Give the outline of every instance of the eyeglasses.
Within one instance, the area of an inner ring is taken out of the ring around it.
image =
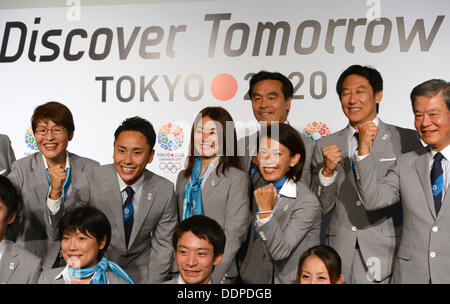
[[[55,127],[50,129],[42,127],[40,127],[36,129],[35,133],[40,136],[44,136],[47,135],[48,131],[50,130],[53,135],[60,135],[64,133],[65,128],[61,127]]]

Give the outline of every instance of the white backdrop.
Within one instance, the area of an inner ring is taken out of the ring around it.
[[[77,7],[77,0],[65,7],[53,8],[0,10],[0,40],[2,44],[0,55],[0,99],[1,109],[0,132],[9,135],[18,159],[34,151],[26,139],[32,113],[37,105],[53,100],[65,103],[73,113],[76,127],[75,136],[69,146],[69,151],[95,159],[103,164],[112,162],[114,131],[123,119],[138,115],[151,121],[161,140],[168,139],[165,148],[157,143],[155,160],[148,168],[174,181],[187,153],[191,124],[195,115],[205,106],[222,106],[230,112],[239,127],[254,120],[249,101],[243,98],[248,88],[248,74],[264,69],[290,75],[297,91],[288,120],[300,129],[307,128],[317,138],[345,127],[347,120],[341,111],[335,88],[336,81],[342,71],[352,64],[370,65],[379,70],[384,78],[384,94],[379,113],[382,120],[413,129],[413,118],[409,98],[410,90],[420,82],[433,78],[449,79],[450,29],[449,22],[450,2],[446,0],[424,1],[331,0],[271,1],[228,1],[214,1]],[[262,27],[272,25],[281,27],[270,38],[269,29],[263,31]],[[239,128],[237,136],[243,135],[243,128]]]

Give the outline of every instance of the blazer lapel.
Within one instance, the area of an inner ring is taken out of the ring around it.
[[[36,187],[34,187],[34,189],[36,193],[36,197],[40,199],[35,203],[40,204],[43,200],[45,203],[49,188],[49,186],[48,179],[47,179],[45,166],[43,157],[41,153],[39,152],[40,153],[36,154],[36,159],[37,165],[33,173],[33,178],[36,183]]]
[[[0,280],[4,283],[8,283],[12,275],[20,262],[17,259],[18,252],[17,251],[11,244],[8,240],[4,240],[5,244],[5,246],[2,259],[2,266],[0,266]]]
[[[122,239],[124,248],[125,246],[125,235],[123,219],[123,202],[117,177],[117,173],[112,164],[111,167],[111,174],[106,174],[104,177],[104,189],[111,189],[105,193],[106,199],[105,201],[109,202],[108,206],[113,214],[113,219],[119,231],[119,234]]]
[[[429,149],[426,149],[427,152],[423,154],[416,159],[415,164],[417,172],[419,178],[425,195],[428,206],[432,215],[435,220],[436,218],[436,214],[435,210],[434,201],[431,190],[431,185],[429,173],[430,154],[428,153]]]
[[[206,198],[214,191],[215,187],[220,181],[223,177],[223,173],[222,175],[221,173],[219,177],[216,173],[216,169],[214,169],[209,176],[204,185],[202,189],[202,198],[203,210],[205,210],[205,205],[209,200]]]
[[[138,234],[146,218],[149,213],[152,206],[155,201],[156,196],[156,192],[153,185],[151,181],[152,175],[154,174],[146,170],[144,173],[144,179],[141,192],[141,196],[139,202],[138,212],[134,216],[134,222],[133,227],[130,238],[129,247],[132,245]]]

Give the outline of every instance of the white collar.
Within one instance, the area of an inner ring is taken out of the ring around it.
[[[353,136],[356,131],[357,133],[357,130],[353,128],[350,124],[348,124],[348,128],[350,136],[351,137]],[[372,122],[377,126],[379,126],[380,121],[377,115]]]
[[[66,160],[65,169],[70,168],[69,154],[67,150],[66,151]],[[45,169],[48,169],[48,166],[47,161],[44,155],[44,154],[41,153],[44,163]]]
[[[178,284],[186,284],[182,278],[180,274],[178,276]],[[208,283],[208,284],[212,284],[210,279]]]
[[[3,254],[6,244],[5,246],[6,241],[5,243],[5,238],[1,241],[0,242],[0,262],[2,259]]]
[[[69,273],[68,266],[67,264],[65,268],[53,279],[56,280],[61,279],[61,276],[64,280],[65,284],[72,284],[71,277]],[[92,279],[92,277],[88,282],[84,283],[89,285]]]
[[[446,160],[450,161],[450,145],[447,146],[439,152],[441,152],[442,153]],[[434,157],[437,152],[430,148],[431,155],[432,161]]]
[[[143,184],[145,172],[144,173],[140,178],[132,185],[131,186],[134,191],[134,193],[137,193],[140,188]],[[127,186],[130,186],[125,183],[117,172],[116,170],[116,172],[119,184],[120,192],[124,191]]]
[[[293,180],[289,178],[284,184],[280,190],[279,194],[283,195],[284,196],[292,198],[296,198],[297,197],[296,184]]]

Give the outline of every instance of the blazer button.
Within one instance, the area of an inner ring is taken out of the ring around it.
[[[432,231],[434,232],[438,232],[438,230],[439,230],[437,226],[433,226],[435,227],[432,227]]]
[[[356,206],[361,206],[361,203],[358,199],[356,202]]]
[[[352,228],[351,228],[353,232],[356,232],[357,231],[357,227],[356,226],[352,226]]]
[[[436,253],[433,251],[431,252],[430,253],[430,257],[432,258],[436,257]]]

